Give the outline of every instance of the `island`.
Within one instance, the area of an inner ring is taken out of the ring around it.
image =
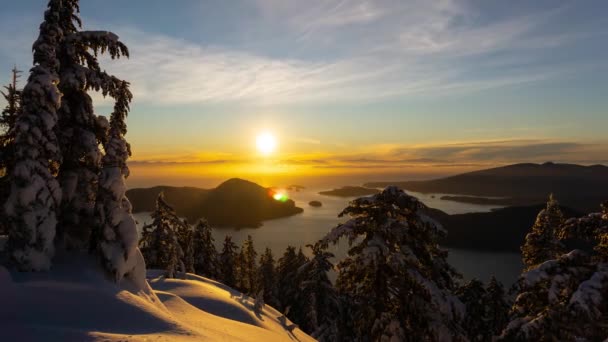
[[[301,190],[306,189],[306,187],[301,185],[294,184],[286,187],[288,191],[294,191],[299,192]]]
[[[374,188],[370,188],[357,186],[344,186],[342,188],[319,192],[319,194],[327,196],[346,197],[351,197],[364,196],[376,194],[380,192],[380,190]]]
[[[286,217],[301,213],[303,209],[296,206],[294,200],[276,201],[272,195],[272,189],[266,188],[252,182],[236,178],[232,178],[213,189],[204,189],[192,187],[182,187],[160,186],[148,188],[129,189],[127,195],[133,205],[133,212],[150,212],[154,210],[156,198],[162,190],[167,202],[173,206],[179,216],[187,218],[191,223],[203,217],[208,220],[210,224],[216,227],[261,227],[263,221],[278,218]]]
[[[320,207],[322,206],[322,202],[314,200],[309,202],[309,206],[314,207]]]

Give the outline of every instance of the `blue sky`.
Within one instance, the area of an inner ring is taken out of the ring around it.
[[[523,161],[562,161],[586,163],[604,163],[608,160],[606,144],[608,77],[608,3],[602,1],[480,1],[320,0],[149,1],[83,0],[80,11],[86,28],[115,31],[132,50],[129,61],[104,61],[106,69],[132,82],[135,99],[129,123],[129,139],[133,145],[135,162],[211,162],[217,159],[250,162],[255,134],[266,129],[275,133],[281,144],[275,162],[284,166],[295,160],[301,163],[322,158],[338,169],[365,169],[370,160],[380,168],[414,168],[425,159],[425,167],[469,165],[477,167]],[[0,20],[0,78],[8,80],[8,71],[14,63],[25,70],[31,63],[30,48],[47,1],[23,0],[3,4]],[[96,96],[96,107],[100,115],[109,112],[109,103]]]

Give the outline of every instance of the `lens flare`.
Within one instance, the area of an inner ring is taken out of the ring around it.
[[[271,194],[272,198],[277,201],[282,202],[286,202],[288,199],[288,197],[286,193],[282,192],[273,192],[275,193]]]

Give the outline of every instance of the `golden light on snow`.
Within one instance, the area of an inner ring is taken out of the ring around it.
[[[259,152],[264,155],[269,155],[275,151],[277,146],[277,140],[274,135],[268,132],[263,132],[256,137],[256,147]]]

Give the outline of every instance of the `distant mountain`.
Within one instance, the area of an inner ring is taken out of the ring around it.
[[[518,164],[471,172],[440,179],[421,181],[376,182],[364,184],[367,187],[384,187],[390,185],[395,185],[408,190],[426,193],[439,193],[474,196],[506,197],[504,205],[544,203],[549,193],[554,193],[562,204],[583,211],[596,210],[601,202],[608,199],[608,167],[601,165],[584,166],[571,164],[559,164],[553,163],[535,164]],[[450,199],[463,202],[476,201],[459,196]]]
[[[271,190],[245,180],[234,178],[225,182],[213,189],[203,189],[191,187],[180,187],[160,186],[142,189],[131,189],[127,191],[127,196],[132,203],[134,212],[145,212],[154,210],[156,197],[163,190],[166,199],[175,209],[178,215],[185,217],[191,222],[203,217],[207,219],[214,226],[251,227],[258,227],[262,225],[262,221],[276,218],[285,217],[300,213],[304,210],[297,207],[291,199],[284,202],[273,199],[270,192]]]
[[[429,215],[441,223],[449,234],[440,244],[449,247],[475,250],[519,252],[525,236],[533,225],[539,211],[543,209],[546,205],[536,205],[533,206],[509,207],[483,213],[473,213],[449,215],[437,209],[429,209]],[[566,218],[582,216],[582,213],[566,207],[561,207]]]
[[[346,197],[351,197],[364,196],[376,194],[381,192],[377,189],[365,187],[353,186],[344,186],[342,188],[319,192],[319,194],[327,196]]]

